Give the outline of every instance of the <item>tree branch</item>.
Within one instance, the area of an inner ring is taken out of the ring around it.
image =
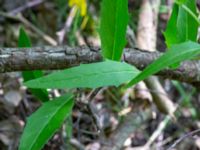
[[[102,61],[102,56],[99,48],[95,47],[91,47],[89,48],[84,46],[72,48],[67,46],[49,47],[51,46],[42,46],[44,47],[22,48],[0,48],[0,73],[19,71],[32,70],[45,70],[62,69],[71,67],[76,66],[82,63],[89,63]],[[200,85],[200,61],[184,61],[178,69],[174,70],[170,69],[166,69],[161,71],[157,74],[165,78],[173,79],[197,85]],[[142,70],[159,57],[163,53],[155,52],[150,52],[138,49],[124,49],[123,60],[130,64],[135,66],[139,69]]]

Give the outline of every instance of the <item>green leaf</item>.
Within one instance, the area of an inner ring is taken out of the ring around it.
[[[177,4],[174,4],[172,13],[170,18],[167,24],[167,27],[165,33],[164,31],[165,40],[167,41],[165,41],[167,45],[168,48],[172,46],[173,44],[178,43],[177,33],[178,31],[177,32],[177,27],[175,26],[177,26],[178,10],[179,9]]]
[[[69,94],[62,96],[55,99],[51,101],[43,103],[43,105],[34,113],[29,117],[23,133],[20,142],[19,150],[38,150],[42,149],[42,148],[53,135],[56,131],[56,130],[60,128],[65,119],[70,116],[74,103],[72,97],[73,99],[73,95]]]
[[[56,72],[44,77],[29,81],[23,84],[31,88],[83,88],[95,88],[105,86],[112,86],[110,85],[118,86],[123,83],[129,81],[133,78],[132,77],[137,75],[139,72],[137,69],[132,66],[128,64],[109,60],[105,60],[107,61],[97,63],[89,64],[83,64],[77,67],[75,67],[68,69]]]
[[[168,22],[166,30],[164,34],[166,41],[167,47],[169,48],[174,44],[182,43],[190,40],[191,41],[196,41],[197,37],[198,29],[198,23],[195,18],[198,16],[197,11],[196,4],[195,0],[186,0],[179,2],[179,4],[175,3],[173,7],[172,14],[169,21]],[[190,13],[183,7],[185,7],[190,10]],[[195,15],[195,17],[191,15],[191,13],[194,15]]]
[[[179,7],[179,11],[177,23],[178,36],[180,44],[182,42],[184,42],[190,40],[195,42],[197,39],[198,28],[198,24],[194,18],[180,6]],[[186,1],[183,5],[187,6],[196,16],[198,16],[197,11],[196,5],[196,1],[194,0],[186,0]]]
[[[169,51],[168,51],[159,58],[154,62],[151,64],[146,68],[145,68],[143,72],[142,72],[137,76],[130,82],[128,83],[127,87],[129,87],[137,83],[142,80],[143,80],[149,76],[156,73],[161,70],[173,64],[179,63],[183,61],[188,60],[193,58],[199,54],[200,54],[200,45],[194,42],[189,41],[187,42],[175,45],[172,46]]]
[[[23,28],[20,28],[20,32],[18,44],[18,47],[31,47],[31,43],[30,39]],[[48,101],[49,99],[47,90],[43,89],[29,89],[35,97],[42,101],[43,102]],[[22,72],[22,74],[24,81],[28,81],[32,79],[39,78],[37,77],[41,77],[43,76],[43,72],[41,71],[26,71]]]
[[[126,30],[128,22],[128,17],[129,19],[128,12],[128,0],[103,0],[101,7],[101,15],[100,30],[100,34],[102,51],[104,58],[105,58],[118,61],[121,59],[121,54],[122,56],[123,49],[126,43],[125,34],[126,36]]]

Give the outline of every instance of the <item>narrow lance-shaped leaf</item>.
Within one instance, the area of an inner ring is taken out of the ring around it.
[[[38,150],[42,149],[42,148],[53,135],[56,131],[56,130],[60,128],[65,119],[70,116],[74,103],[72,99],[74,95],[68,94],[57,98],[51,101],[43,103],[43,105],[34,113],[29,117],[23,133],[20,142],[19,150]]]
[[[177,4],[174,4],[171,16],[167,24],[167,27],[165,33],[164,31],[165,41],[166,43],[168,48],[172,46],[170,45],[176,44],[174,43],[179,43],[178,41],[177,34],[178,30],[177,32],[177,26],[176,28],[177,24],[178,12],[179,9]]]
[[[124,47],[126,43],[125,34],[126,36],[126,30],[128,22],[128,0],[103,0],[101,7],[101,13],[100,32],[101,44],[103,55],[105,58],[113,60],[120,60],[123,50]]]
[[[31,42],[28,36],[23,28],[20,28],[20,31],[18,45],[20,47],[31,47]],[[47,90],[43,89],[29,89],[35,97],[42,101],[43,102],[48,101],[49,97],[48,99],[48,94]],[[43,76],[43,72],[38,70],[39,71],[26,71],[22,72],[22,74],[24,81],[29,81],[29,80],[37,78]]]
[[[140,72],[137,69],[130,65],[126,63],[117,62],[115,61],[107,60],[104,62],[102,62],[90,64],[84,64],[77,67],[72,68],[56,72],[44,77],[29,81],[23,84],[31,88],[84,88],[95,88],[105,86],[112,86],[110,85],[118,86],[123,83],[129,81]]]
[[[144,69],[144,71],[140,73],[140,74],[135,77],[134,77],[132,81],[128,83],[127,87],[129,87],[137,83],[142,80],[143,80],[149,76],[156,73],[161,70],[173,64],[179,63],[183,61],[188,60],[193,58],[199,54],[200,54],[200,45],[194,42],[189,41],[181,44],[178,44],[173,46],[164,54],[154,62],[148,66],[148,67]]]
[[[180,43],[183,42],[188,41],[188,40],[196,42],[197,38],[198,28],[198,24],[196,20],[185,10],[180,5],[179,7],[179,11],[177,21],[177,27],[178,33],[177,35]],[[186,1],[182,4],[184,5],[190,9],[196,16],[196,17],[198,16],[197,11],[196,4],[196,0],[184,0]]]
[[[180,2],[180,4],[175,3],[173,7],[172,13],[167,25],[166,31],[164,33],[165,38],[168,49],[169,48],[174,44],[182,43],[188,41],[188,40],[193,41],[195,42],[197,38],[198,28],[198,23],[193,16],[186,11],[182,6],[184,5],[186,7],[197,17],[199,15],[197,14],[196,1],[194,0],[184,0]]]

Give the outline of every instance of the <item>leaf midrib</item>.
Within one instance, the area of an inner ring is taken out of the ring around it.
[[[138,70],[137,73],[134,72],[136,71],[132,70],[124,70],[122,71],[118,70],[120,71],[107,72],[93,73],[82,75],[80,76],[76,76],[64,79],[56,80],[53,81],[60,81],[68,79],[66,80],[72,80],[77,78],[81,79],[80,78],[87,76],[97,76],[103,74],[111,74],[115,73],[113,74],[121,73],[119,74],[124,73],[130,73],[135,74],[140,73],[139,72]],[[41,81],[39,82],[45,83],[46,82],[50,82],[48,81]]]
[[[114,22],[115,25],[114,30],[114,38],[113,43],[112,56],[112,60],[115,60],[115,49],[116,39],[117,25],[118,13],[119,15],[118,10],[118,2],[121,0],[115,0],[117,1],[116,4],[116,12]]]

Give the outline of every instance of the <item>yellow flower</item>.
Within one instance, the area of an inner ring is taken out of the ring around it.
[[[86,0],[69,0],[69,6],[71,7],[75,6],[79,8],[77,9],[80,9],[81,16],[85,16],[87,12],[87,4]]]

